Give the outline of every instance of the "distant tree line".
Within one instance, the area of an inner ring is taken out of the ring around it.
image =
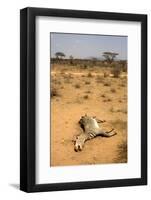
[[[102,60],[97,59],[99,58],[92,57],[88,59],[80,59],[74,58],[71,54],[68,59],[67,57],[66,59],[66,55],[62,52],[56,52],[54,58],[51,58],[51,63],[55,63],[71,65],[79,65],[83,68],[91,67],[93,66],[97,66],[116,67],[120,67],[127,71],[127,60],[117,60],[116,57],[120,54],[113,52],[103,52],[102,56],[103,56],[104,59]]]
[[[111,63],[115,61],[116,56],[120,54],[113,52],[103,52],[102,56],[104,57],[104,61],[106,61],[106,62],[111,64]],[[66,57],[64,53],[62,52],[56,52],[55,55],[56,60],[61,60],[65,58]],[[91,60],[93,61],[94,65],[98,59],[94,57],[91,58]],[[74,59],[72,55],[70,55],[69,58],[69,60],[73,61]]]

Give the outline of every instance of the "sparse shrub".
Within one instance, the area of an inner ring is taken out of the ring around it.
[[[119,63],[123,72],[127,72],[127,61],[120,61]]]
[[[113,62],[114,63],[109,64],[111,68],[115,68],[116,66],[117,65]]]
[[[110,102],[112,100],[109,98],[105,99],[104,98],[103,102]]]
[[[111,70],[111,74],[112,73],[114,78],[119,78],[121,71],[119,67],[115,67]]]
[[[103,84],[105,85],[103,86],[111,86],[111,83],[107,82]]]
[[[101,97],[105,98],[107,96],[104,94],[102,94]]]
[[[56,79],[57,78],[52,78],[52,82],[53,84],[57,84],[60,85],[61,83],[62,82]]]
[[[116,90],[113,88],[112,87],[110,91],[113,93],[116,93]]]
[[[120,112],[126,114],[127,114],[127,109],[123,109],[117,108],[119,109],[114,109],[112,106],[110,109],[110,112],[115,112],[113,113],[117,112],[116,113]]]
[[[85,81],[85,85],[86,83],[87,85],[91,83],[90,81]]]
[[[126,84],[122,83],[118,85],[121,87],[125,87],[125,85]]]
[[[127,66],[124,66],[122,69],[123,72],[127,72]]]
[[[57,90],[56,88],[52,88],[51,91],[51,98],[60,96],[60,95]]]
[[[90,97],[88,95],[84,95],[83,97],[84,99],[88,99]]]
[[[58,85],[56,84],[60,85],[61,83],[62,82],[56,79],[55,79],[51,81],[53,82],[51,83]]]
[[[125,108],[126,109],[121,109],[121,112],[125,114],[127,114],[127,109]]]
[[[85,63],[83,66],[83,69],[87,69],[88,67]]]
[[[101,76],[97,76],[96,81],[98,83],[104,83],[104,78]]]
[[[116,159],[117,162],[126,163],[127,161],[127,140],[123,140],[121,143],[121,144],[118,145],[118,157]]]
[[[105,72],[104,71],[104,75],[103,73],[104,77],[108,77],[109,75],[109,73]]]
[[[80,85],[79,84],[75,84],[75,88],[79,89],[80,87]]]
[[[92,78],[93,76],[91,72],[89,72],[87,76],[87,77]]]
[[[89,91],[85,91],[85,93],[89,93],[88,94],[92,92],[88,90]]]

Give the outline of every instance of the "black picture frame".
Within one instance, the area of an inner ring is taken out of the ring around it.
[[[39,8],[35,8],[29,7],[21,10],[20,13],[20,190],[27,192],[39,192],[50,191],[65,190],[82,189],[97,188],[114,187],[143,185],[147,185],[147,15],[139,14],[131,14],[119,13],[103,12],[85,11],[57,9]],[[141,178],[124,179],[112,180],[105,180],[81,182],[60,183],[44,184],[36,184],[35,180],[36,178],[36,169],[35,156],[36,152],[35,148],[36,144],[35,139],[36,135],[35,122],[35,113],[36,109],[35,104],[36,100],[35,89],[36,76],[35,75],[36,70],[35,59],[35,20],[37,16],[47,16],[75,18],[90,19],[96,19],[124,21],[137,22],[141,22],[141,156]]]

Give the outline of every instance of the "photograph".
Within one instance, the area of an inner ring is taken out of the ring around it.
[[[109,12],[82,10],[77,10],[28,7],[21,9],[20,15],[20,129],[20,190],[27,192],[40,192],[100,188],[121,187],[147,185],[147,65],[147,14],[142,14]]]
[[[128,35],[106,35],[71,33],[63,33],[51,32],[50,35],[50,167],[63,166],[106,164],[111,164],[128,163],[128,126],[127,122],[128,112],[128,92],[127,88],[128,72]]]

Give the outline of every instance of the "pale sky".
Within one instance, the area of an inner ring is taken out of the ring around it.
[[[120,53],[118,54],[117,59],[127,60],[127,41],[128,37],[126,36],[120,36],[100,35],[80,34],[76,34],[56,33],[50,33],[50,41],[51,57],[55,57],[55,53],[58,52],[63,52],[66,56],[67,59],[71,55],[75,58],[87,58],[94,57],[98,58],[103,59],[102,54],[102,53],[107,51],[111,52]]]

